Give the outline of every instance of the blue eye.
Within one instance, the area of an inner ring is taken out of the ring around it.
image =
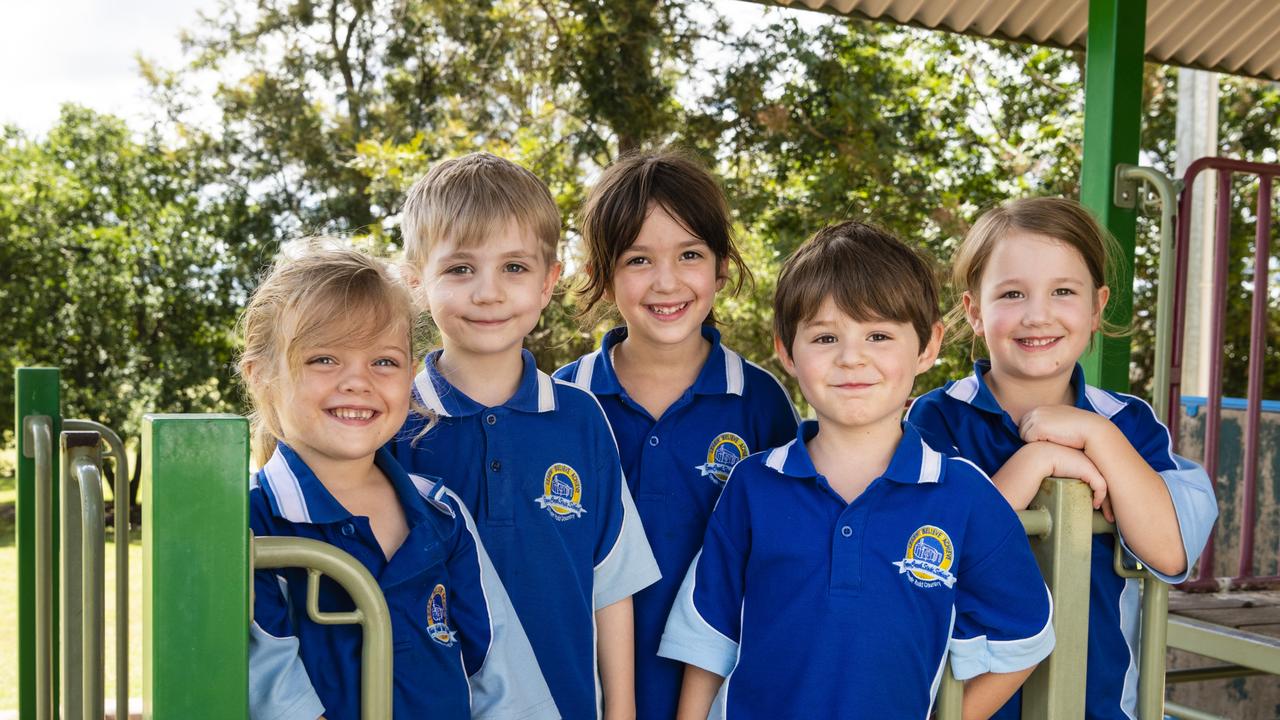
[[[458,265],[447,268],[444,272],[444,274],[455,275],[471,274],[473,271],[470,266],[462,265]]]
[[[305,364],[310,365],[331,365],[336,364],[336,360],[332,356],[322,355],[321,356],[317,356],[307,359]]]

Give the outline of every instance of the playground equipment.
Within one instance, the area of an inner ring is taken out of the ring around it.
[[[362,694],[363,718],[390,718],[391,676],[390,622],[385,603],[369,571],[345,553],[321,543],[291,538],[252,538],[248,531],[248,429],[245,419],[228,415],[148,415],[144,420],[143,444],[144,650],[143,713],[154,718],[247,718],[247,661],[253,569],[292,566],[309,568],[307,610],[318,623],[359,623],[364,627]],[[64,470],[62,527],[73,527],[60,544],[40,553],[44,563],[64,566],[61,602],[53,602],[53,576],[21,576],[50,612],[39,627],[53,627],[61,616],[63,643],[54,643],[55,630],[37,631],[35,640],[22,651],[24,718],[53,718],[60,687],[65,718],[101,717],[102,702],[101,558],[102,536],[99,436],[97,431],[68,431],[58,414],[56,369],[19,370],[18,422],[33,426],[29,439],[33,467],[19,469],[23,499],[53,493],[53,468],[59,463]],[[1034,673],[1024,694],[1025,718],[1048,720],[1082,717],[1084,700],[1078,686],[1084,674],[1091,534],[1112,530],[1091,508],[1089,488],[1074,480],[1047,479],[1032,509],[1019,513],[1054,596],[1057,649]],[[328,614],[319,611],[317,589],[322,573],[340,583],[356,601],[356,612]],[[938,698],[939,719],[958,719],[963,686],[947,672]],[[38,548],[52,522],[51,504],[21,505],[21,523],[35,517],[38,527],[29,540]],[[1158,711],[1163,695],[1163,667],[1144,673],[1143,704]],[[53,429],[61,427],[63,453],[52,453]],[[1163,651],[1143,652],[1143,662],[1163,663]],[[72,548],[84,547],[85,563],[75,558]],[[1153,632],[1148,640],[1162,649],[1163,639]],[[61,676],[51,672],[61,651]],[[38,409],[22,397],[44,398]]]
[[[253,568],[308,567],[308,612],[315,623],[360,623],[365,634],[361,705],[363,718],[390,718],[392,645],[389,613],[375,581],[358,561],[334,547],[297,538],[264,538],[253,544],[248,529],[248,431],[245,419],[231,415],[153,416],[144,417],[143,454],[144,714],[154,718],[246,718],[248,710],[248,636]],[[122,482],[128,478],[123,442],[96,422],[61,419],[57,369],[24,367],[16,372],[16,426],[24,429],[19,440],[17,528],[19,563],[19,710],[22,720],[86,719],[103,717],[104,635],[104,516],[100,446],[105,438]],[[117,710],[128,708],[127,583],[118,579],[117,629]],[[322,613],[317,606],[320,575],[330,576],[355,599],[356,610],[346,613]],[[116,514],[118,578],[127,578],[128,512],[123,507]]]

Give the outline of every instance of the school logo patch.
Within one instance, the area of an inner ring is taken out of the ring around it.
[[[731,471],[738,462],[751,453],[744,439],[733,433],[727,432],[719,435],[712,441],[707,452],[706,463],[695,467],[703,477],[711,477],[717,484],[722,485],[726,482]]]
[[[899,568],[899,574],[906,574],[909,581],[920,587],[928,588],[943,585],[949,588],[956,582],[956,576],[949,572],[954,560],[954,551],[952,543],[946,532],[932,525],[925,525],[916,530],[909,539],[905,559],[892,563]]]
[[[555,520],[564,521],[579,517],[586,512],[581,503],[582,486],[578,473],[567,464],[557,463],[549,467],[544,476],[544,492],[542,496],[535,499],[539,506],[547,510]]]
[[[447,609],[446,590],[442,584],[437,584],[431,594],[428,604],[428,622],[427,631],[430,637],[436,642],[447,647],[456,644],[456,633],[450,630],[448,623]]]

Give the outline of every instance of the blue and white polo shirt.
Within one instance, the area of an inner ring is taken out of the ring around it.
[[[702,543],[708,517],[734,464],[751,453],[783,444],[794,436],[798,418],[786,391],[770,373],[721,345],[719,332],[704,325],[702,333],[712,348],[694,383],[657,420],[626,394],[613,368],[611,351],[628,336],[625,326],[606,333],[599,348],[557,371],[554,375],[591,391],[599,400],[617,437],[622,466],[663,578],[634,596],[636,658],[635,666],[637,717],[641,720],[668,720],[675,717],[683,674],[683,664],[658,656],[658,645],[680,583]]]
[[[1136,718],[1140,581],[1121,577],[1114,572],[1114,535],[1095,535],[1092,546],[1086,715],[1090,719]],[[1170,435],[1148,404],[1136,396],[1104,390],[1086,384],[1082,368],[1077,364],[1070,382],[1075,394],[1074,406],[1109,418],[1151,467],[1165,480],[1176,511],[1188,568],[1177,576],[1156,575],[1168,583],[1183,582],[1205,546],[1218,512],[1209,478],[1200,466],[1172,453]],[[1014,421],[1000,406],[983,379],[991,363],[979,359],[972,375],[933,390],[917,399],[909,410],[908,420],[917,425],[934,446],[969,460],[992,475],[1024,444]],[[1017,695],[993,717],[1004,719],[1021,717],[1019,699]]]
[[[392,558],[387,561],[366,517],[351,515],[329,492],[293,450],[281,443],[266,466],[255,476],[249,499],[251,527],[256,536],[289,536],[319,540],[347,552],[363,564],[376,579],[391,613],[393,648],[393,711],[397,718],[558,718],[553,699],[536,666],[532,649],[464,506],[441,485],[406,473],[385,449],[378,452],[374,460],[393,485],[410,532]],[[306,613],[307,569],[257,570],[254,580],[254,620],[250,636],[250,717],[312,720],[322,714],[331,720],[359,718],[362,629],[356,625],[318,625]],[[319,609],[328,613],[354,610],[350,596],[329,577],[320,581]]]
[[[484,407],[451,385],[435,368],[439,351],[429,356],[415,382],[415,397],[438,416],[437,424],[416,441],[426,419],[413,413],[391,447],[397,458],[409,469],[440,477],[474,512],[479,533],[512,599],[562,716],[575,719],[598,716],[601,698],[597,680],[594,613],[654,583],[660,575],[620,467],[616,444],[602,409],[590,393],[538,371],[531,354],[524,350],[522,378],[514,395],[500,407]]]
[[[988,672],[1013,672],[1035,665],[1052,650],[1051,601],[1016,515],[982,472],[963,460],[948,458],[927,446],[912,425],[903,423],[903,436],[884,474],[848,504],[815,469],[805,444],[818,433],[818,423],[807,420],[792,443],[741,461],[735,468],[710,519],[703,547],[686,576],[662,639],[660,654],[726,676],[711,716],[737,718],[815,717],[928,718],[949,651],[955,675],[963,680]]]

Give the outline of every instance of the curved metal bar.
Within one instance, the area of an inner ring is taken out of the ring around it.
[[[70,720],[94,720],[101,717],[103,707],[104,611],[104,558],[105,526],[101,471],[100,436],[96,431],[65,431],[60,435],[63,456],[62,515],[62,682],[63,714]]]
[[[360,624],[363,631],[361,680],[361,717],[365,720],[379,720],[392,717],[392,642],[390,617],[386,602],[376,581],[365,567],[350,555],[335,547],[316,540],[288,537],[259,537],[253,539],[251,570],[290,567],[300,567],[309,569],[307,600],[308,615],[316,622],[323,624]],[[318,608],[319,578],[322,573],[338,583],[353,599],[356,609],[348,613],[323,613]]]
[[[35,720],[51,720],[53,713],[54,691],[52,687],[53,664],[52,611],[54,605],[52,596],[52,542],[53,512],[52,506],[53,488],[52,470],[53,458],[52,419],[47,415],[25,417],[23,430],[27,435],[27,447],[31,448],[35,467],[35,610],[35,707]]]
[[[130,525],[128,491],[131,476],[127,451],[119,435],[110,428],[95,421],[84,419],[63,419],[63,430],[82,430],[98,432],[110,451],[107,456],[115,459],[117,482],[116,487],[114,520],[115,538],[116,588],[115,597],[116,617],[115,626],[116,708],[127,708],[129,696],[128,674],[129,600],[129,544],[128,540]],[[121,508],[119,487],[122,480],[125,486],[123,512]]]
[[[1135,185],[1139,182],[1145,182],[1156,191],[1161,206],[1158,282],[1157,280],[1156,341],[1154,362],[1152,406],[1157,417],[1168,417],[1170,389],[1167,380],[1172,352],[1173,302],[1175,285],[1173,281],[1176,253],[1176,218],[1179,205],[1177,196],[1181,185],[1164,174],[1151,168],[1122,164],[1117,167],[1117,189],[1126,181]]]

